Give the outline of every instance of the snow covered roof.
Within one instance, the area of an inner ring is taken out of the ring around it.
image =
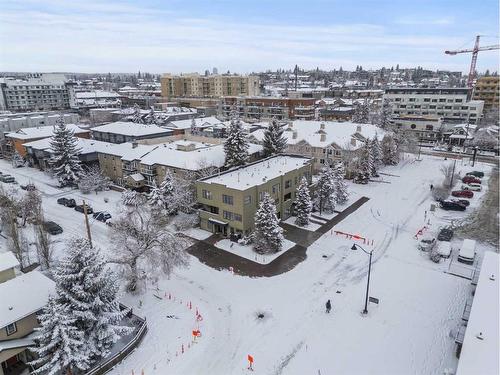
[[[103,150],[98,151],[105,154],[117,156],[121,158],[126,161],[137,160],[158,146],[139,144],[134,144],[130,142],[118,144],[110,144]]]
[[[325,147],[334,144],[341,148],[343,148],[350,144],[351,148],[356,149],[362,146],[364,142],[358,141],[355,147],[350,140],[357,134],[366,139],[372,139],[376,136],[380,139],[385,135],[385,131],[372,124],[360,124],[349,122],[310,121],[302,120],[296,120],[283,133],[287,139],[287,143],[292,145],[302,142],[306,142],[313,147]],[[263,140],[264,134],[264,130],[260,129],[250,134],[256,138],[259,142]],[[294,132],[296,132],[296,138],[294,138]],[[322,134],[324,136],[322,141]],[[323,128],[320,127],[324,124]]]
[[[218,124],[219,124],[223,123],[215,117],[214,116],[210,116],[210,117],[199,118],[195,118],[194,120],[198,128],[210,127],[210,126]],[[187,120],[182,120],[172,121],[168,123],[167,127],[171,128],[180,129],[189,129],[191,126],[193,119],[185,119]]]
[[[12,252],[8,251],[7,252],[1,253],[0,254],[0,272],[3,271],[8,270],[8,269],[17,267],[20,265],[19,262]]]
[[[500,293],[499,282],[499,254],[489,251],[485,251],[478,282],[476,289],[461,351],[456,375],[483,374],[499,374],[499,365],[498,358],[500,351],[499,338],[498,334],[499,330],[499,321],[500,307],[499,297]]]
[[[212,166],[217,167],[223,167],[225,160],[224,145],[213,145],[190,141],[176,141],[174,142],[161,144],[140,158],[140,163],[147,165],[161,165],[188,170],[195,171]],[[249,144],[248,153],[254,154],[262,150],[262,146],[254,144]],[[191,148],[179,148],[179,146],[189,147]]]
[[[311,162],[310,158],[288,155],[280,155],[269,158],[238,168],[229,170],[219,175],[210,177],[201,181],[205,183],[212,184],[223,185],[229,188],[239,190],[245,190],[251,187],[261,184],[304,166]]]
[[[124,135],[129,136],[136,137],[159,134],[160,135],[167,135],[171,134],[171,130],[160,127],[156,125],[145,124],[141,124],[130,122],[119,121],[92,128],[92,131]]]
[[[77,146],[80,150],[79,155],[87,154],[97,152],[106,153],[108,149],[112,148],[114,144],[95,140],[76,137],[77,142]],[[50,143],[52,138],[44,138],[44,139],[26,143],[25,142],[24,147],[30,147],[36,150],[52,152]]]
[[[139,182],[145,180],[144,176],[140,173],[134,173],[136,174],[132,174],[128,176],[128,177],[137,182]]]
[[[55,283],[40,272],[35,270],[21,275],[1,284],[0,285],[0,328],[17,321],[43,308],[47,302],[49,295],[54,294],[55,290]]]
[[[82,99],[98,99],[111,98],[115,99],[120,97],[119,93],[114,92],[99,90],[94,90],[96,91],[75,92],[75,97],[77,100]]]
[[[50,126],[42,126],[38,127],[24,128],[20,129],[15,132],[13,132],[6,134],[6,137],[17,139],[25,140],[30,139],[38,139],[50,137],[53,135],[54,126],[48,125]],[[79,134],[86,133],[90,130],[80,128],[80,127],[74,124],[66,124],[66,127],[74,132],[74,134]]]

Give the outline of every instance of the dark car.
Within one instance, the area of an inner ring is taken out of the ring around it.
[[[473,176],[469,175],[462,178],[462,182],[468,184],[472,183],[476,183],[481,184],[481,180],[480,179]]]
[[[466,174],[469,175],[479,178],[483,178],[484,177],[484,173],[480,171],[473,171]]]
[[[100,212],[95,212],[93,215],[93,217],[97,220],[102,221],[100,222],[105,222],[112,217],[108,212],[102,211]]]
[[[23,190],[29,191],[33,191],[37,189],[36,188],[34,184],[29,183],[29,184],[24,185],[20,185],[20,188]]]
[[[472,191],[468,190],[458,190],[456,191],[452,191],[452,196],[462,198],[471,198],[475,195],[474,194]]]
[[[444,228],[440,230],[440,231],[437,238],[440,241],[450,241],[453,236],[454,233],[453,230],[446,228]]]
[[[465,211],[466,210],[466,206],[462,205],[462,204],[450,201],[441,201],[440,204],[441,208],[445,210],[461,211]]]
[[[45,221],[47,222],[43,222],[43,227],[45,231],[46,231],[52,235],[56,235],[62,233],[63,231],[62,227],[60,226],[56,223],[52,221]]]
[[[470,201],[469,201],[465,199],[450,199],[450,201],[458,203],[463,205],[467,207],[470,205]]]
[[[83,213],[84,213],[84,206],[83,204],[81,205],[77,205],[74,207],[75,211],[77,211]],[[87,214],[92,214],[93,212],[93,208],[88,205],[84,205],[86,206]]]
[[[73,199],[63,198],[59,198],[58,200],[57,198],[57,203],[65,206],[68,207],[72,208],[76,206],[76,201]]]
[[[63,198],[58,198],[57,201],[58,204],[66,206],[66,204],[68,200],[67,198],[61,197]]]

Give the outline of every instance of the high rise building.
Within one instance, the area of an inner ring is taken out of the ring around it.
[[[161,86],[162,96],[167,98],[180,97],[219,97],[233,95],[259,95],[259,78],[255,76],[227,75],[212,75],[202,76],[196,72],[191,74],[179,75],[164,74],[161,80]]]
[[[475,87],[474,92],[473,99],[480,100],[484,101],[484,109],[490,109],[494,107],[499,109],[500,99],[500,76],[493,76],[491,77],[482,77],[478,79]]]

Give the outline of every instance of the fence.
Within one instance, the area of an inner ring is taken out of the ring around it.
[[[116,365],[128,356],[140,343],[147,332],[147,325],[146,320],[132,314],[136,320],[142,321],[138,331],[131,341],[126,344],[124,348],[119,351],[99,365],[86,372],[85,375],[101,375],[106,373],[112,369]]]

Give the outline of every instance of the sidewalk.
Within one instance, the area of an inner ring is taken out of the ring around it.
[[[208,266],[218,270],[229,270],[231,266],[235,273],[242,276],[259,277],[272,277],[290,271],[307,258],[306,252],[307,248],[336,225],[347,217],[369,200],[367,197],[362,197],[323,225],[313,232],[291,225],[284,223],[279,224],[283,227],[285,238],[296,243],[296,245],[268,264],[261,264],[248,259],[215,247],[214,244],[220,237],[219,235],[213,235],[204,240],[198,240],[187,249],[188,253],[196,257],[201,262]]]

